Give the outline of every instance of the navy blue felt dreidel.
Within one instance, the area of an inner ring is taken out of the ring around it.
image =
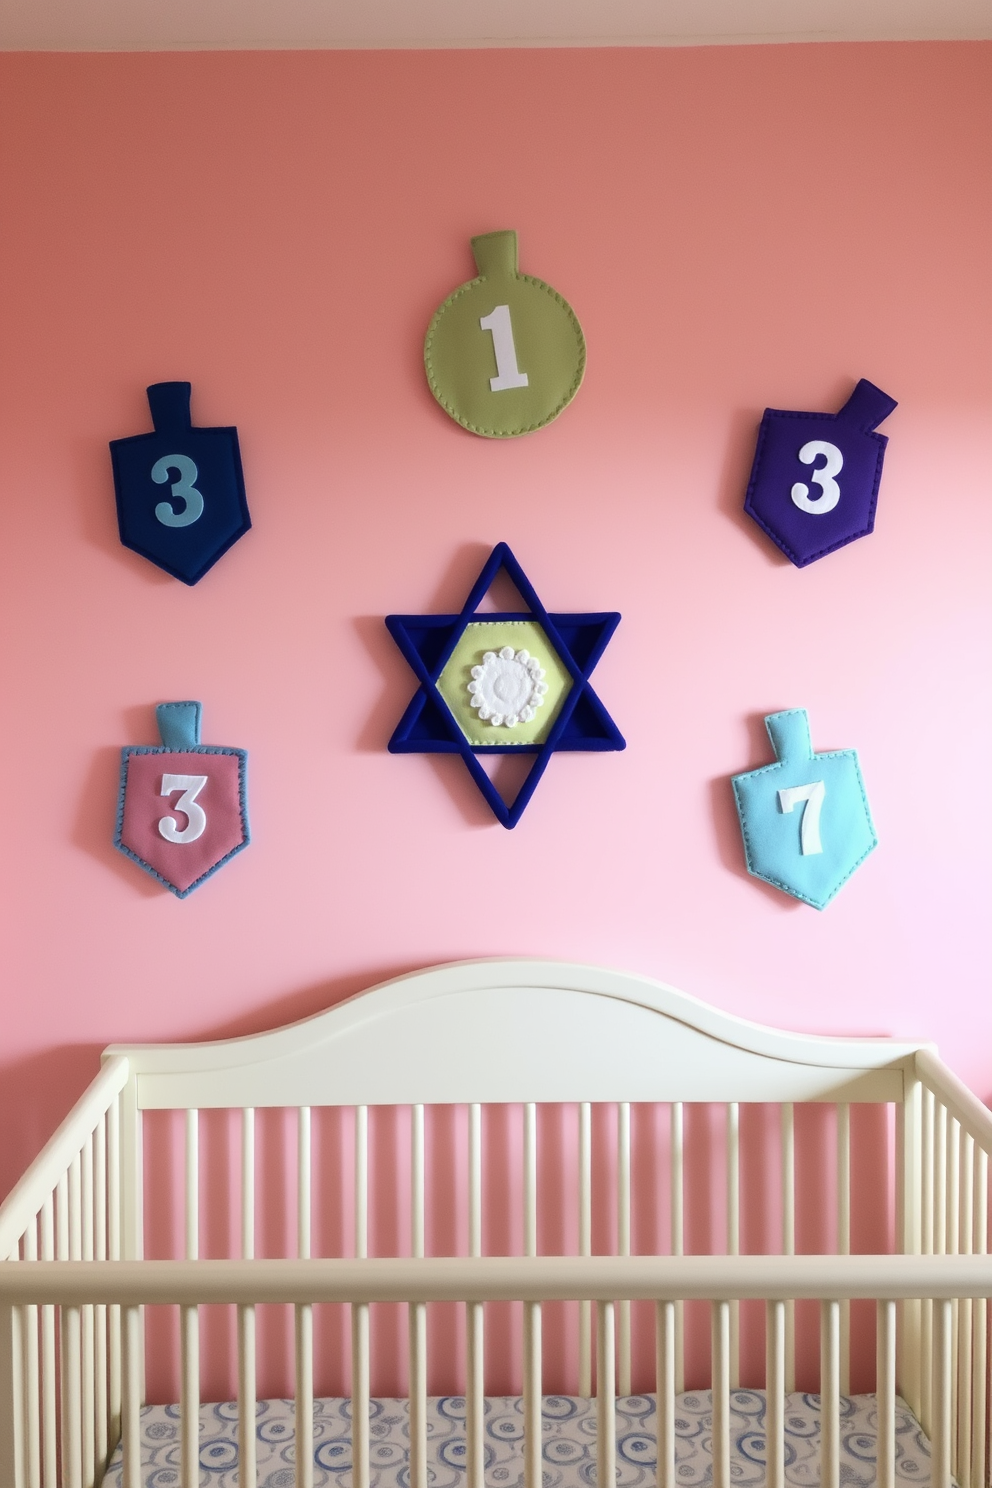
[[[765,409],[745,500],[745,510],[796,566],[802,567],[872,531],[887,438],[874,430],[897,406],[896,401],[866,379],[860,379],[847,403],[835,414]]]
[[[251,526],[236,427],[194,427],[190,418],[190,382],[163,382],[146,389],[155,431],[110,442],[121,543],[187,584],[194,585]]]

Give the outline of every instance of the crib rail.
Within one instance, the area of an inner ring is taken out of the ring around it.
[[[480,1303],[522,1302],[529,1320],[524,1336],[524,1488],[541,1488],[541,1305],[554,1300],[589,1302],[596,1310],[596,1366],[598,1483],[615,1481],[616,1301],[654,1300],[656,1313],[658,1420],[657,1488],[676,1488],[675,1429],[674,1308],[677,1301],[708,1301],[712,1325],[713,1488],[731,1488],[729,1331],[732,1302],[762,1298],[766,1306],[768,1488],[784,1486],[785,1304],[809,1298],[820,1301],[821,1488],[840,1488],[840,1304],[844,1300],[875,1299],[877,1308],[878,1488],[895,1488],[896,1302],[923,1297],[933,1309],[932,1428],[933,1488],[951,1488],[953,1480],[955,1368],[953,1308],[992,1296],[992,1258],[982,1255],[937,1256],[651,1257],[500,1257],[250,1261],[40,1262],[0,1266],[0,1348],[9,1359],[24,1342],[18,1322],[26,1306],[54,1306],[68,1310],[110,1301],[122,1310],[126,1346],[123,1406],[124,1488],[140,1488],[138,1417],[141,1403],[138,1314],[144,1304],[170,1304],[194,1315],[199,1305],[285,1303],[297,1310],[297,1421],[312,1417],[312,1380],[306,1367],[311,1338],[302,1311],[327,1302],[351,1307],[354,1373],[352,1391],[354,1488],[369,1488],[369,1380],[368,1309],[373,1303],[408,1303],[412,1353],[419,1307],[440,1301],[464,1303],[469,1332],[481,1331]],[[482,1378],[470,1374],[467,1387],[469,1488],[485,1488],[481,1474]],[[183,1408],[195,1422],[199,1403],[196,1361],[183,1355]],[[426,1371],[411,1370],[410,1422],[426,1417]],[[411,1433],[411,1488],[427,1488],[426,1456]],[[296,1488],[312,1488],[312,1451],[297,1451]],[[198,1458],[183,1455],[182,1488],[197,1488]],[[14,1488],[30,1483],[22,1449],[10,1480]],[[253,1414],[254,1396],[239,1401],[239,1415]],[[74,1488],[80,1479],[70,1470],[61,1481]]]

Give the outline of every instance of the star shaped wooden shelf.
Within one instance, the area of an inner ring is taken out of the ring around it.
[[[625,749],[625,741],[591,685],[590,677],[622,617],[617,613],[548,613],[506,542],[494,547],[458,615],[387,615],[385,623],[420,684],[388,743],[390,753],[459,754],[497,820],[508,829],[517,825],[555,751],[616,751]],[[535,760],[512,802],[507,804],[478,759],[483,754],[532,754]],[[476,612],[502,569],[529,608],[515,612]]]

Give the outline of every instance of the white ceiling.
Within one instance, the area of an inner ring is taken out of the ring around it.
[[[0,0],[0,50],[111,50],[590,45],[675,45],[833,40],[979,39],[992,37],[992,0]]]

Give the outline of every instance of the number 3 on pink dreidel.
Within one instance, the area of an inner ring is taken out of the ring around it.
[[[247,754],[244,749],[200,744],[201,704],[197,702],[172,702],[159,705],[155,710],[162,744],[153,746],[126,746],[122,751],[121,780],[115,846],[182,899],[250,843],[246,796]]]

